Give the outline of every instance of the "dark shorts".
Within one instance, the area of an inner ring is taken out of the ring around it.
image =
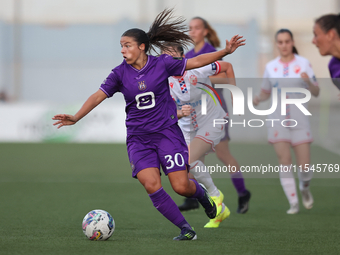
[[[137,173],[146,168],[154,167],[160,169],[160,165],[167,176],[171,172],[190,169],[188,162],[189,155],[188,152],[188,148],[181,130],[177,123],[159,132],[141,135],[129,135],[127,138],[127,147],[128,155],[132,170],[132,177],[137,178]]]

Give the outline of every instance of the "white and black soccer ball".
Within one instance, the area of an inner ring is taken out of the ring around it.
[[[106,240],[110,238],[114,231],[115,227],[115,223],[111,215],[107,212],[103,210],[98,209],[94,210],[93,210],[86,214],[83,220],[82,225],[83,232],[88,239],[97,241],[100,240]]]

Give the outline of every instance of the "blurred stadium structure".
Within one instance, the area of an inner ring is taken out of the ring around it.
[[[44,141],[55,140],[76,141],[125,142],[124,115],[124,100],[122,95],[117,95],[100,106],[77,126],[58,132],[51,126],[51,117],[56,113],[65,112],[74,113],[91,93],[95,92],[113,67],[121,63],[119,39],[122,33],[129,28],[138,27],[146,30],[158,12],[167,7],[175,7],[176,15],[183,15],[188,20],[195,16],[201,16],[207,19],[217,31],[222,42],[235,34],[242,34],[247,40],[247,45],[225,59],[233,64],[237,78],[261,78],[266,63],[277,55],[274,44],[274,35],[277,30],[284,27],[292,30],[299,53],[311,61],[321,87],[321,96],[310,101],[311,120],[315,141],[340,154],[340,137],[337,131],[340,123],[340,102],[337,98],[338,91],[331,83],[327,67],[330,57],[321,57],[317,49],[311,42],[313,36],[312,29],[315,18],[327,13],[336,13],[340,11],[340,0],[255,0],[227,1],[217,0],[208,5],[206,0],[131,0],[124,2],[116,0],[49,0],[1,0],[0,5],[0,100],[5,101],[0,104],[0,141]],[[266,142],[266,127],[255,130],[235,128],[230,131],[234,141],[243,141]],[[269,107],[269,103],[261,108]]]

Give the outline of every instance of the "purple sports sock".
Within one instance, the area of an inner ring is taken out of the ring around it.
[[[163,188],[161,186],[161,188],[152,194],[148,194],[153,204],[160,213],[175,225],[181,229],[186,228],[190,228],[191,230],[191,227],[185,219],[178,208],[178,207],[169,195],[165,192]]]
[[[192,179],[189,179],[194,182],[196,186],[196,191],[194,195],[189,198],[196,198],[206,210],[211,210],[213,207],[211,203],[207,197],[206,198],[205,193],[203,189],[198,183],[196,180]]]
[[[242,174],[240,171],[233,174],[231,174],[231,179],[234,186],[238,194],[238,196],[244,196],[246,194],[246,190],[244,182],[244,179]]]

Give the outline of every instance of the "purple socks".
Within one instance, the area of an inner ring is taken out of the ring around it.
[[[152,194],[148,194],[153,204],[160,213],[175,225],[181,229],[187,228],[192,229],[191,227],[185,219],[178,208],[178,207],[169,195],[165,192],[163,188],[161,186],[161,188]]]
[[[231,179],[234,186],[237,192],[239,197],[244,196],[246,194],[246,190],[244,182],[244,179],[242,173],[240,171],[231,175]]]

